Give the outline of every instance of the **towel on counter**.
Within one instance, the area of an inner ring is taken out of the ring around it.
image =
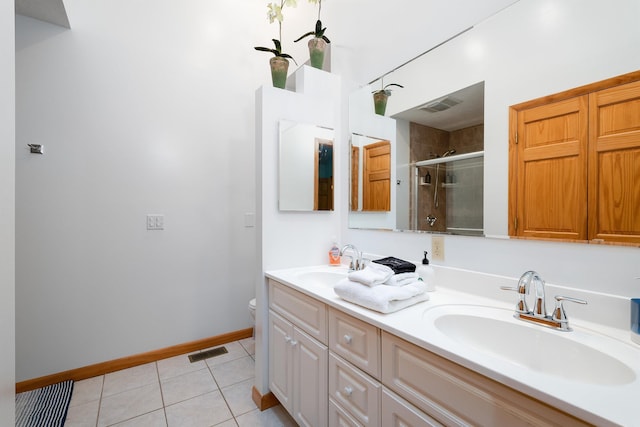
[[[416,280],[409,284],[404,286],[394,286],[382,285],[371,287],[352,281],[347,278],[340,281],[334,288],[335,293],[343,299],[358,305],[377,311],[384,313],[390,313],[407,307],[422,301],[428,300],[429,296],[426,292],[426,284],[420,280]]]
[[[374,260],[371,262],[387,266],[392,269],[394,273],[398,274],[402,273],[415,272],[416,268],[415,264],[393,257],[388,257],[377,260]]]
[[[395,273],[392,269],[384,265],[369,263],[364,269],[351,272],[348,275],[349,280],[369,286],[376,286],[381,284],[388,280]]]
[[[419,274],[414,272],[412,273],[405,273],[395,274],[385,281],[383,285],[396,286],[403,286],[411,283],[419,279]]]

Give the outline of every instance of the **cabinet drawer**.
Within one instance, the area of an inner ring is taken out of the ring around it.
[[[380,330],[374,326],[334,309],[329,309],[329,346],[332,351],[374,377],[380,379]]]
[[[584,426],[588,424],[563,412],[439,356],[413,344],[387,333],[382,332],[382,383],[441,423],[450,426],[465,426],[469,425],[488,426],[502,425],[511,427],[522,426]]]
[[[381,425],[385,427],[444,427],[439,423],[387,389],[383,388],[382,393],[382,400]]]
[[[362,427],[362,425],[355,420],[352,416],[333,401],[334,400],[329,399],[329,426],[334,427]]]
[[[326,345],[327,343],[327,310],[325,304],[273,280],[269,280],[269,307],[276,312],[280,314],[314,338]]]
[[[330,352],[329,359],[329,396],[351,415],[355,418],[355,420],[364,426],[373,427],[380,425],[380,399],[381,385],[376,381]]]

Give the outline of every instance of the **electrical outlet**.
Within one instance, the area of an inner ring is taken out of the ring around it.
[[[163,230],[164,228],[164,215],[158,214],[148,214],[146,218],[147,222],[147,230]]]
[[[444,253],[444,236],[432,236],[432,249],[431,253],[432,257],[432,260],[437,261],[444,261],[445,254]]]

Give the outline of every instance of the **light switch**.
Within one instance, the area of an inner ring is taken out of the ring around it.
[[[147,222],[147,230],[163,230],[164,228],[164,215],[160,214],[148,214],[146,218]]]
[[[245,213],[244,216],[244,226],[248,228],[255,227],[255,214],[253,213]]]

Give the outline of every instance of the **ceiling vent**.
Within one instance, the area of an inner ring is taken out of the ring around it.
[[[430,102],[420,107],[418,109],[432,113],[440,112],[448,109],[462,102],[463,101],[450,96]]]

